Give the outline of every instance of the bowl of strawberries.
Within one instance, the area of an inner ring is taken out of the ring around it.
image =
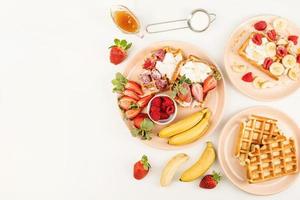
[[[159,95],[155,95],[149,102],[147,108],[147,112],[150,119],[155,123],[161,125],[165,125],[171,122],[175,119],[177,112],[177,106],[174,100],[169,96],[165,94],[157,94]]]

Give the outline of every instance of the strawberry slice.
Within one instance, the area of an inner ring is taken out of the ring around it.
[[[143,113],[139,113],[133,120],[133,123],[136,128],[139,129],[141,128],[141,124],[144,120],[145,119],[147,118],[147,114]]]
[[[253,43],[260,46],[262,43],[262,36],[263,38],[262,34],[256,33],[255,33],[252,38],[251,38]]]
[[[214,77],[214,76],[211,75],[209,76],[204,80],[203,85],[203,93],[205,94],[209,91],[213,89],[217,86],[217,81]]]
[[[139,95],[142,95],[143,93],[141,87],[141,85],[136,82],[132,81],[128,81],[126,85],[125,84],[125,89],[131,90],[132,91]]]
[[[252,72],[249,72],[247,73],[242,76],[242,80],[246,82],[253,82],[254,78]]]
[[[277,38],[277,34],[275,30],[273,29],[268,31],[267,32],[267,37],[268,37],[270,41],[275,41]]]
[[[140,97],[134,92],[130,90],[125,90],[123,93],[124,95],[132,98],[133,99],[138,101],[139,99],[140,101]]]
[[[127,56],[127,50],[131,47],[132,43],[128,43],[126,42],[128,41],[124,40],[115,39],[114,42],[114,43],[115,44],[108,48],[110,48],[110,62],[116,65],[121,63]]]
[[[126,118],[131,120],[132,119],[136,117],[141,111],[141,109],[139,108],[134,108],[130,109],[126,111],[125,112],[125,116]]]
[[[153,96],[154,95],[150,95],[146,96],[142,98],[139,100],[138,99],[137,105],[139,108],[143,108],[146,107],[150,100]]]
[[[269,57],[265,58],[263,65],[263,68],[267,70],[269,70],[269,69],[273,62],[273,59]]]
[[[190,84],[183,82],[185,83],[182,83],[180,91],[177,94],[177,96],[181,101],[186,102],[188,103],[192,101],[192,96],[191,91],[189,85]]]
[[[115,74],[115,79],[112,80],[112,83],[114,87],[113,90],[113,92],[121,93],[125,90],[129,90],[132,91],[138,95],[142,95],[143,93],[141,86],[141,85],[134,81],[129,80],[124,76],[120,73],[119,72]]]
[[[276,50],[276,55],[281,58],[282,58],[287,55],[288,51],[287,50],[284,46],[278,46]]]
[[[296,44],[297,46],[298,40],[298,36],[294,35],[290,35],[289,37],[288,35],[288,40],[293,42],[295,46]]]
[[[127,96],[124,96],[120,98],[118,102],[121,109],[126,110],[130,109],[132,105],[136,104],[137,102],[136,100],[132,98]]]
[[[197,83],[193,83],[191,87],[192,96],[193,96],[196,101],[201,102],[203,101],[203,86],[202,88],[201,84]]]
[[[296,58],[298,64],[299,63],[300,65],[300,54],[298,54]]]
[[[267,23],[265,21],[261,20],[262,21],[258,21],[258,22],[254,24],[254,28],[259,31],[262,31],[266,29],[267,25]]]

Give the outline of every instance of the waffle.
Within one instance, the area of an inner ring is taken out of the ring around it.
[[[252,115],[247,119],[247,120],[241,123],[240,129],[235,152],[235,156],[239,159],[241,165],[245,166],[245,161],[247,158],[248,154],[251,150],[253,147],[253,145],[259,145],[263,143],[261,142],[265,139],[271,138],[275,136],[280,135],[280,132],[277,125],[277,120],[260,116]]]
[[[276,80],[279,80],[279,77],[274,75],[270,71],[265,69],[262,65],[253,60],[248,57],[246,53],[246,49],[248,46],[251,39],[256,32],[252,32],[246,40],[241,46],[239,50],[238,49],[238,54],[246,61],[257,68],[258,69],[266,74],[272,78]],[[261,34],[266,38],[267,38],[265,34],[259,33]]]
[[[298,171],[298,162],[296,156],[295,143],[293,139],[289,138],[289,139],[282,135],[277,136],[272,138],[262,140],[263,146],[255,145],[252,151],[248,155],[248,159],[246,159],[247,177],[249,183],[256,183],[265,181],[280,177],[287,175],[292,174]]]

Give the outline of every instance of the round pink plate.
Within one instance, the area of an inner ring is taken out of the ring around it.
[[[227,45],[225,49],[224,59],[224,63],[226,71],[230,80],[235,87],[241,92],[246,95],[256,100],[263,101],[272,101],[278,99],[283,98],[291,94],[297,90],[300,86],[300,80],[294,81],[290,80],[287,76],[283,77],[278,81],[273,82],[277,85],[270,88],[260,89],[255,88],[252,83],[248,83],[240,80],[244,73],[238,73],[232,70],[232,66],[235,64],[240,64],[248,66],[247,72],[251,71],[254,75],[262,77],[266,80],[273,81],[270,77],[253,66],[245,61],[243,58],[238,55],[238,50],[242,44],[247,38],[254,29],[253,26],[254,23],[260,20],[264,20],[267,22],[271,22],[277,18],[282,18],[278,16],[268,15],[266,16],[258,16],[250,19],[241,24],[232,34]],[[300,35],[300,30],[295,24],[288,20],[286,20],[288,23],[287,31],[291,34],[296,35]]]
[[[246,169],[240,165],[238,160],[234,156],[234,151],[236,139],[238,135],[239,131],[240,123],[247,118],[251,114],[263,116],[272,118],[278,120],[278,125],[285,135],[289,137],[293,137],[295,141],[296,149],[298,160],[298,166],[300,166],[300,154],[299,150],[300,134],[300,130],[296,123],[288,116],[284,113],[273,108],[264,106],[255,106],[242,111],[233,116],[226,124],[223,129],[221,133],[219,138],[218,149],[218,156],[221,167],[224,173],[231,182],[236,186],[242,190],[252,194],[259,195],[269,195],[273,194],[278,193],[284,190],[294,182],[298,176],[298,173],[292,175],[288,175],[283,177],[260,183],[250,184],[247,182],[246,175]]]

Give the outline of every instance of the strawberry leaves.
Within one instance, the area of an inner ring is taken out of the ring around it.
[[[146,118],[142,121],[141,126],[141,128],[139,129],[135,128],[131,130],[131,133],[133,137],[138,137],[138,136],[143,140],[150,140],[153,138],[150,135],[153,128],[154,128],[154,124],[150,119]]]
[[[148,159],[146,155],[143,155],[141,161],[140,162],[142,163],[145,170],[150,170],[148,169],[152,167],[151,166],[149,162],[148,163]]]
[[[115,79],[112,80],[112,83],[114,87],[113,88],[113,92],[117,92],[118,93],[123,92],[128,81],[122,74],[118,72],[117,74],[116,72]]]
[[[132,46],[132,43],[127,43],[127,41],[123,39],[124,40],[120,40],[116,38],[115,40],[114,38],[114,45],[110,46],[109,48],[115,47],[116,46],[121,48],[126,51],[127,50]]]
[[[223,176],[219,175],[221,174],[214,171],[213,172],[212,176],[214,180],[218,183],[219,183],[222,177]]]

